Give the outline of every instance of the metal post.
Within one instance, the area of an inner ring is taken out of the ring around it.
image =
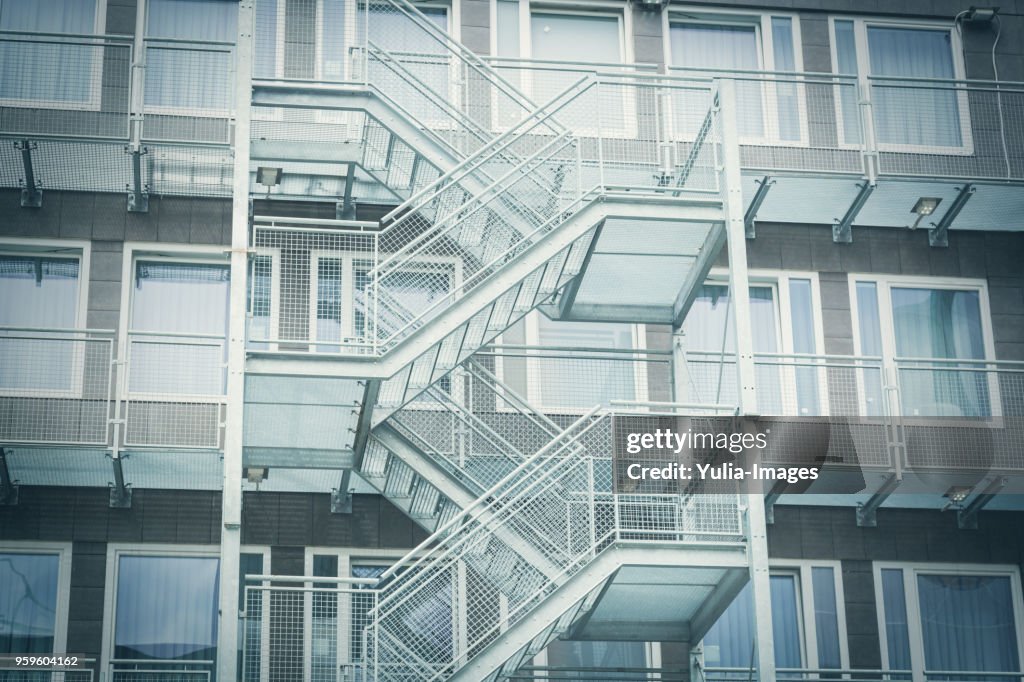
[[[129,103],[129,143],[125,150],[131,157],[132,182],[128,189],[127,200],[127,211],[132,212],[148,212],[148,192],[142,181],[141,156],[146,153],[141,144],[144,119],[144,93],[147,55],[145,41],[147,4],[145,0],[140,0],[137,7],[135,32],[133,40]]]
[[[738,405],[740,415],[757,415],[757,402],[750,308],[749,281],[746,252],[745,208],[742,195],[736,97],[733,81],[718,80],[719,115],[722,133],[722,178],[730,274],[732,311],[734,324],[738,387]],[[776,679],[765,508],[763,493],[747,493],[747,531],[757,655],[758,680],[772,680]]]
[[[237,679],[238,591],[242,503],[242,448],[244,401],[244,382],[249,211],[250,115],[254,20],[254,0],[240,0],[238,8],[237,70],[234,127],[234,153],[230,271],[231,276],[226,409],[223,464],[222,523],[221,535],[217,679],[221,682],[233,682]]]

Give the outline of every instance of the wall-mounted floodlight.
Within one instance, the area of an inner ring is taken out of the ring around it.
[[[256,182],[269,188],[278,185],[280,182],[282,173],[282,169],[278,167],[258,167],[256,177]]]
[[[917,214],[917,218],[910,229],[916,229],[925,217],[933,214],[939,204],[941,203],[942,199],[937,197],[920,197],[916,202],[911,210],[911,213]]]
[[[961,505],[967,498],[970,494],[972,490],[972,486],[951,486],[943,495],[948,501],[943,509],[946,510],[951,507]]]
[[[993,21],[999,9],[998,7],[972,7],[968,9],[964,15],[963,20],[969,23],[987,23]]]
[[[267,478],[268,470],[266,467],[248,467],[243,471],[248,482],[253,483],[258,485]]]

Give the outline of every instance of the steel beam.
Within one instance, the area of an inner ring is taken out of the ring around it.
[[[356,163],[349,163],[347,171],[344,192],[342,200],[336,204],[336,219],[341,220],[356,220],[356,215],[355,206],[352,199],[352,193],[353,187],[356,181]]]
[[[110,485],[110,491],[109,504],[110,508],[125,509],[131,507],[132,499],[132,493],[131,486],[125,482],[122,463],[125,456],[115,451],[111,456],[114,480]]]
[[[584,277],[592,259],[606,221],[602,221],[595,227],[594,232],[581,265],[580,271],[564,288],[558,302],[559,320],[570,315]]]
[[[758,186],[754,196],[744,215],[744,221],[746,236],[749,239],[754,239],[756,235],[756,216],[767,195],[770,188],[776,182],[769,175],[765,175],[761,180],[756,181]]]
[[[352,514],[351,469],[345,469],[341,477],[338,487],[333,489],[331,493],[331,514]]]
[[[20,151],[22,159],[24,175],[24,185],[21,191],[21,207],[30,208],[42,208],[42,191],[38,185],[34,172],[33,162],[31,152],[37,149],[37,144],[31,140],[25,139],[14,143],[16,149]]]
[[[877,510],[899,485],[901,481],[897,473],[894,472],[887,477],[877,491],[866,502],[858,504],[856,512],[856,518],[857,526],[862,527],[877,527]]]
[[[976,187],[970,182],[958,188],[958,194],[938,223],[933,224],[928,233],[929,245],[933,247],[948,247],[948,229],[965,206],[967,202],[976,191]]]
[[[131,155],[132,183],[127,196],[127,211],[135,213],[147,213],[149,206],[148,187],[142,181],[142,172],[141,157],[147,153],[146,148],[142,147],[134,148],[126,147],[125,151]]]
[[[976,496],[965,508],[958,510],[957,515],[958,528],[974,530],[978,528],[978,514],[1002,489],[1008,482],[1008,478],[1001,476],[997,476],[992,479],[983,491]]]
[[[876,187],[876,183],[866,179],[863,182],[858,184],[858,193],[845,214],[842,218],[837,220],[833,227],[833,241],[837,243],[852,243],[852,225],[858,215]]]
[[[0,506],[12,506],[17,504],[19,499],[19,489],[16,483],[11,477],[6,456],[6,449],[0,448]]]

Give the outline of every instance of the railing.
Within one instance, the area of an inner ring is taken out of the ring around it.
[[[185,659],[175,660],[153,659],[111,659],[109,674],[106,678],[110,682],[209,682],[214,678],[215,660],[195,660]]]
[[[776,668],[776,680],[841,680],[847,682],[889,682],[916,679],[912,670],[872,669],[824,669],[802,668]],[[995,681],[1014,682],[1024,679],[1024,672],[980,671],[940,671],[926,670],[920,673],[926,682],[990,682]],[[702,670],[705,681],[710,682],[742,681],[749,682],[761,679],[755,669],[736,667],[707,667]]]
[[[109,437],[108,427],[111,416],[115,353],[112,333],[93,330],[54,330],[0,327],[0,441],[11,443],[48,443],[106,445]]]
[[[74,668],[54,669],[17,667],[0,667],[0,682],[93,682],[95,675],[96,660],[79,658],[78,662],[79,666]],[[8,659],[12,656],[7,654]]]
[[[378,669],[409,679],[434,680],[452,671],[504,630],[528,616],[532,608],[617,539],[666,543],[740,542],[743,530],[738,498],[734,495],[697,495],[668,504],[664,496],[639,494],[622,496],[612,494],[609,461],[611,415],[597,415],[596,407],[483,494],[480,499],[439,529],[410,556],[418,557],[383,589],[368,632],[376,647],[369,659]],[[440,643],[431,636],[437,628],[424,628],[419,616],[440,600],[446,604],[435,623],[451,622],[454,615],[472,625]],[[500,593],[507,601],[507,609],[492,608]],[[461,581],[468,581],[469,590],[452,590]]]

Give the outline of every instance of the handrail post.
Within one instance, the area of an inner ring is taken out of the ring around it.
[[[862,134],[862,159],[864,174],[868,182],[872,187],[877,182],[879,171],[879,160],[872,97],[873,87],[868,76],[860,75],[857,82],[858,96],[858,109]]]

